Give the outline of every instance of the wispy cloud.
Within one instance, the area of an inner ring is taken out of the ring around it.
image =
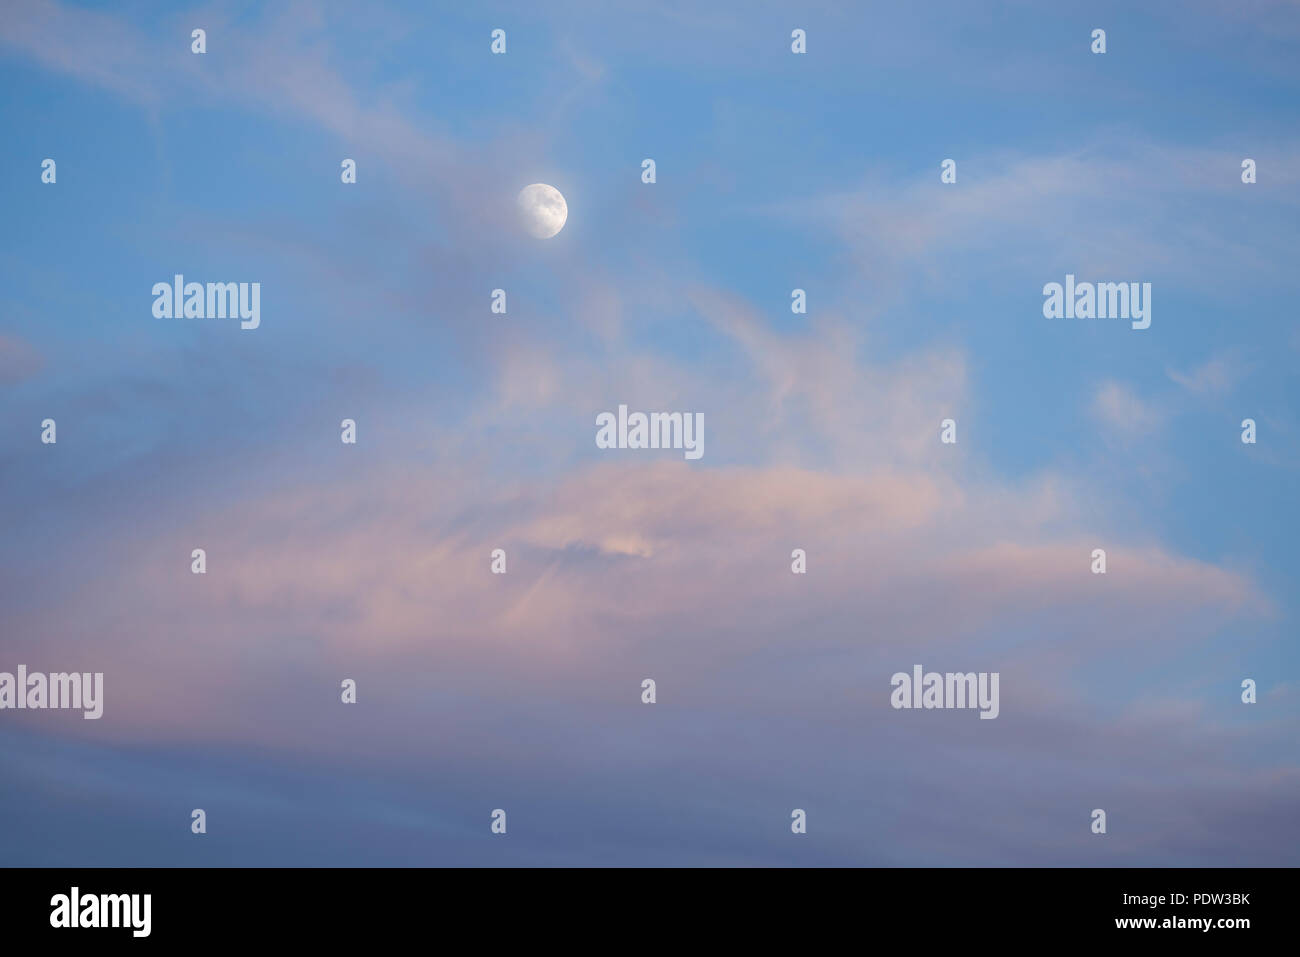
[[[1221,395],[1231,391],[1245,371],[1243,362],[1235,356],[1221,355],[1210,358],[1200,365],[1186,371],[1168,370],[1169,378],[1193,394],[1202,396]]]
[[[1092,401],[1091,411],[1100,423],[1113,432],[1127,439],[1134,439],[1146,436],[1156,431],[1165,420],[1165,415],[1153,404],[1140,398],[1132,389],[1121,383],[1109,381],[1099,385]]]
[[[809,226],[830,226],[850,250],[853,264],[866,279],[892,289],[906,278],[948,285],[962,280],[981,264],[996,259],[998,267],[1068,268],[1080,275],[1134,277],[1189,271],[1186,281],[1210,283],[1225,268],[1282,280],[1290,275],[1285,256],[1261,256],[1258,244],[1241,238],[1267,229],[1279,251],[1298,238],[1294,218],[1274,206],[1264,217],[1241,206],[1240,155],[1224,149],[1195,148],[1111,134],[1109,147],[1040,155],[1006,152],[957,157],[958,184],[941,185],[938,159],[927,169],[874,171],[856,188],[764,205],[756,211]],[[1288,185],[1300,154],[1294,144],[1283,147],[1270,164],[1281,178],[1268,188],[1269,202],[1291,207],[1297,194]],[[1207,206],[1225,222],[1218,229],[1206,225]]]

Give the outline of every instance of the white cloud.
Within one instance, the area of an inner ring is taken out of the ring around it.
[[[1158,407],[1143,400],[1127,386],[1114,381],[1106,381],[1099,386],[1092,401],[1091,410],[1095,418],[1108,428],[1129,440],[1151,434],[1164,422],[1166,416]]]
[[[1171,369],[1167,371],[1169,378],[1189,391],[1199,395],[1222,394],[1232,389],[1241,374],[1241,364],[1236,359],[1226,356],[1217,356],[1200,365],[1185,372]]]

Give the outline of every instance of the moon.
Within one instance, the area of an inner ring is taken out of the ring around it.
[[[548,239],[559,233],[567,221],[567,204],[562,194],[551,185],[536,183],[525,187],[518,193],[517,202],[520,219],[524,227],[530,235],[540,239]]]

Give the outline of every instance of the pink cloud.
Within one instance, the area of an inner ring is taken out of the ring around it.
[[[17,338],[0,335],[0,384],[18,382],[33,376],[43,365],[42,357],[32,346]]]
[[[526,676],[577,687],[632,661],[691,659],[687,686],[706,683],[752,656],[755,644],[840,650],[866,664],[950,650],[1012,628],[1086,613],[1099,630],[1077,655],[1135,640],[1197,641],[1232,617],[1268,614],[1268,602],[1243,575],[1146,546],[1111,545],[1107,576],[1089,573],[1091,538],[1036,529],[1044,519],[1071,522],[1069,500],[1046,494],[1026,518],[1017,495],[972,487],[958,495],[954,482],[912,471],[830,474],[789,467],[704,469],[664,462],[595,464],[525,487],[508,483],[486,488],[477,476],[444,467],[408,467],[266,495],[228,510],[197,515],[189,528],[152,528],[93,584],[51,606],[29,608],[14,652],[37,668],[43,660],[93,663],[111,655],[112,721],[74,731],[164,738],[221,737],[315,748],[305,728],[273,721],[277,683],[291,678],[300,694],[313,684],[328,701],[341,678],[359,669],[422,673],[494,696]],[[189,548],[207,548],[208,575],[189,574]],[[807,550],[809,573],[798,577],[789,571],[792,548]],[[507,549],[507,575],[490,574],[490,551]],[[1002,517],[1003,537],[987,538]]]

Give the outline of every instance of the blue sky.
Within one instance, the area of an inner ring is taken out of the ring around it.
[[[108,699],[99,723],[53,713],[0,716],[4,863],[1295,864],[1296,839],[1296,291],[1300,10],[1294,3],[930,4],[846,12],[840,4],[436,5],[82,5],[41,1],[0,13],[0,102],[8,135],[0,157],[0,477],[6,533],[0,548],[0,666],[105,671]],[[1002,716],[889,709],[890,674],[919,662],[939,670],[1002,671]],[[597,450],[593,419],[619,405],[705,413],[706,456]],[[194,281],[260,281],[262,327],[153,317],[151,286],[180,272]],[[1065,277],[1153,284],[1152,325],[1044,319],[1041,289]],[[552,182],[570,205],[564,232],[542,243],[519,233],[511,213],[520,186]],[[486,813],[510,809],[509,842],[491,843]],[[791,845],[790,808],[810,810],[808,840]],[[209,809],[211,834],[189,835],[189,808]],[[1094,806],[1115,821],[1104,839],[1086,829]],[[809,550],[807,578],[789,575],[790,548]],[[190,576],[191,548],[207,547],[211,572]],[[359,680],[359,704],[337,703],[343,676]],[[511,554],[505,578],[487,572],[492,547]],[[1087,572],[1092,547],[1108,548],[1107,576]],[[660,681],[660,703],[638,703],[644,676]],[[940,420],[959,421],[957,446],[939,445]],[[343,417],[358,421],[358,446],[338,443]],[[57,446],[38,443],[43,418],[58,420]],[[1259,681],[1260,703],[1239,702],[1243,677]],[[808,290],[808,315],[789,312],[794,287]],[[509,294],[507,317],[488,312],[496,287]],[[508,54],[488,52],[494,27],[507,30]],[[358,183],[339,183],[342,158],[357,160]],[[192,28],[207,29],[208,53],[190,53]],[[808,31],[808,54],[789,52],[794,27]],[[1240,443],[1244,417],[1258,421],[1258,444]],[[1258,183],[1240,182],[1242,158],[1257,160]],[[943,159],[957,160],[957,184],[939,183]],[[1094,27],[1107,30],[1107,53],[1088,51]],[[58,161],[57,184],[40,182],[43,158]],[[658,182],[640,182],[644,157],[656,159]]]

